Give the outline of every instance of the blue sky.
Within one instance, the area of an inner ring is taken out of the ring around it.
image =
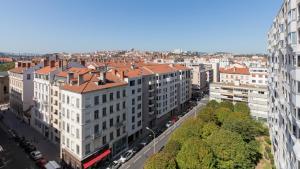
[[[128,49],[133,48],[144,50],[172,50],[176,48],[181,48],[184,50],[191,50],[211,52],[218,51],[225,51],[239,53],[266,53],[267,32],[283,0],[17,0],[1,0],[0,17],[0,51],[13,52],[45,53],[50,52],[86,52],[98,50]]]

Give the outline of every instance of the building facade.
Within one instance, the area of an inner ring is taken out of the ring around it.
[[[279,169],[289,169],[300,168],[300,87],[300,46],[299,42],[300,32],[299,27],[300,5],[298,0],[284,0],[282,5],[277,15],[274,19],[268,34],[268,47],[269,55],[268,59],[269,65],[269,81],[268,85],[270,93],[269,98],[269,104],[270,102],[268,120],[273,148],[275,165]]]
[[[0,105],[3,104],[8,103],[9,101],[9,77],[7,72],[0,72]]]
[[[267,121],[268,111],[268,90],[266,86],[261,86],[259,87],[251,85],[246,85],[240,84],[238,81],[234,83],[214,83],[210,84],[210,100],[215,100],[219,102],[224,101],[229,101],[234,103],[241,102],[247,103],[251,111],[251,116],[256,119],[262,121]]]

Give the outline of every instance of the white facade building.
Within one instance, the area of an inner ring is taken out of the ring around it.
[[[269,98],[269,104],[270,102],[268,120],[273,148],[275,165],[279,169],[291,169],[300,168],[300,63],[300,28],[299,30],[300,6],[300,0],[284,0],[282,5],[277,15],[274,19],[271,27],[268,33],[269,69],[269,84],[268,84],[270,93]]]

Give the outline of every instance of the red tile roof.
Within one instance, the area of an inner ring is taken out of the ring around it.
[[[84,74],[83,77],[83,83],[79,85],[75,84],[73,85],[67,84],[62,87],[62,89],[78,93],[83,93],[110,88],[114,87],[125,86],[127,85],[127,83],[123,81],[118,77],[110,72],[107,72],[106,75],[106,83],[104,84],[99,85],[97,84],[99,80],[99,75],[97,74]]]
[[[25,68],[23,67],[19,67],[11,69],[10,68],[9,72],[21,74],[23,74],[23,72]]]
[[[220,73],[231,74],[240,74],[249,75],[250,73],[248,68],[243,68],[234,67],[230,68],[221,68],[219,69]]]
[[[45,67],[44,67],[36,71],[37,74],[48,74],[53,71],[57,69],[57,67],[53,67],[47,66]]]

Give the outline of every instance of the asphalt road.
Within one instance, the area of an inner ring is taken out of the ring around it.
[[[4,166],[2,166],[3,164],[0,164],[0,169],[36,169],[37,167],[35,164],[24,151],[21,147],[18,146],[17,142],[11,139],[7,132],[5,132],[1,125],[0,130],[0,144],[3,149],[4,150],[0,152],[0,158],[3,159],[4,162]]]
[[[209,97],[207,96],[200,101],[199,101],[197,106],[196,106],[181,118],[172,126],[170,127],[159,136],[156,138],[155,139],[155,151],[158,152],[167,142],[172,132],[177,128],[188,118],[195,115],[198,109],[207,104]],[[154,153],[154,140],[151,142],[140,151],[133,157],[128,161],[121,166],[120,169],[142,169],[146,160],[150,156]]]

